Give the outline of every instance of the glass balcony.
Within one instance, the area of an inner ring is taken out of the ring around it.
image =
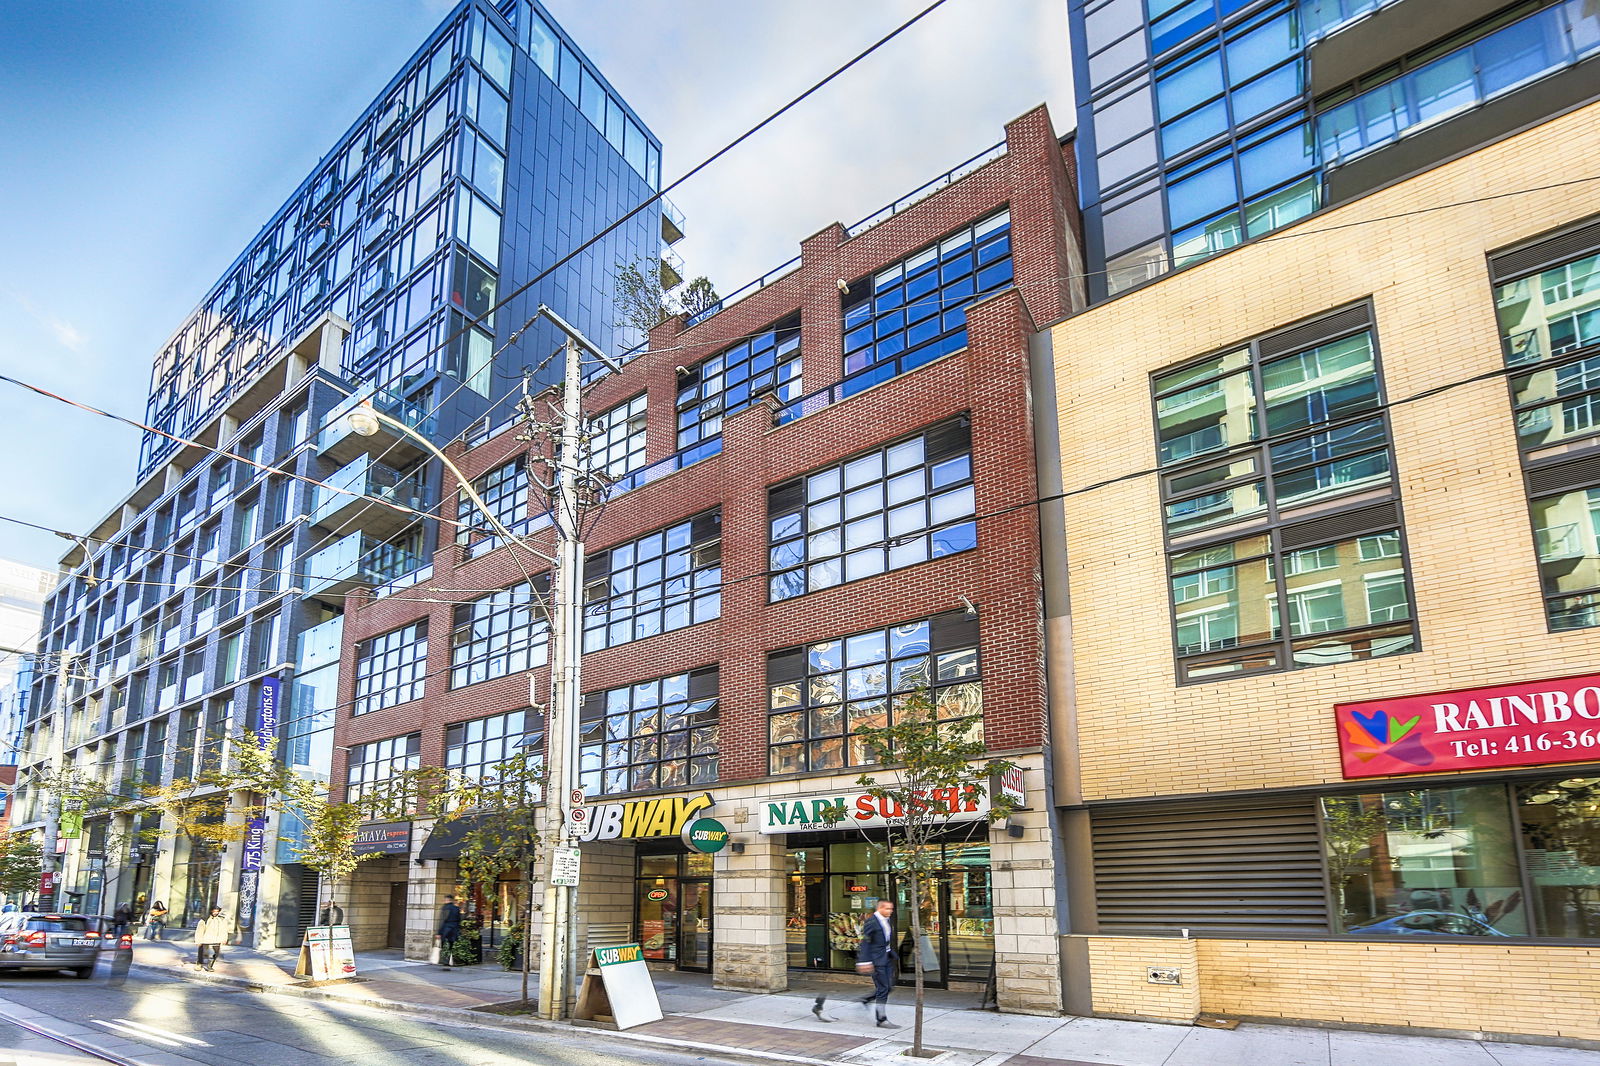
[[[390,536],[415,520],[415,516],[374,501],[386,501],[415,511],[424,505],[425,478],[422,470],[408,475],[376,462],[370,455],[364,453],[326,479],[328,487],[314,486],[311,524],[338,529],[358,529],[382,538]]]
[[[303,631],[298,637],[295,665],[297,673],[305,673],[338,661],[342,639],[343,616],[338,616]]]
[[[1317,130],[1324,164],[1334,167],[1461,114],[1600,53],[1600,13],[1585,7],[1591,0],[1564,0],[1508,25],[1342,103],[1317,116]]]
[[[383,455],[397,465],[404,466],[421,459],[426,453],[419,443],[385,423],[380,422],[378,432],[371,437],[362,437],[350,428],[345,416],[357,405],[370,401],[375,409],[404,423],[426,437],[431,437],[436,422],[423,405],[411,402],[386,390],[369,389],[352,395],[335,407],[328,417],[317,439],[318,452],[342,463],[349,463],[360,455]]]
[[[664,244],[671,245],[682,239],[685,235],[685,219],[680,209],[670,200],[663,197],[659,202],[661,213],[661,237]]]
[[[359,587],[367,587],[393,581],[421,565],[421,559],[412,552],[394,546],[364,532],[357,531],[308,557],[304,573],[304,598],[312,598],[335,605],[342,605],[345,594]]]

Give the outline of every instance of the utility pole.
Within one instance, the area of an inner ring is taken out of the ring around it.
[[[56,787],[51,788],[44,831],[43,868],[51,877],[50,897],[47,904],[41,884],[39,904],[40,908],[55,909],[62,893],[61,880],[65,870],[64,858],[58,860],[57,852],[64,801],[62,789],[69,776],[64,764],[66,721],[70,706],[68,686],[71,680],[72,652],[58,652],[54,717],[50,735],[46,765],[56,779]]]

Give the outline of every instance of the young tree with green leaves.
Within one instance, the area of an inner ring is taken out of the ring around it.
[[[18,903],[31,897],[38,892],[44,868],[43,844],[32,834],[18,834],[7,831],[0,834],[0,891],[9,901]]]
[[[643,338],[657,325],[676,314],[695,315],[721,301],[712,283],[704,276],[695,277],[675,293],[675,287],[666,284],[659,257],[639,257],[629,262],[615,263],[613,309],[615,326],[626,329]]]
[[[990,779],[1016,767],[1013,762],[989,757],[981,735],[981,718],[974,716],[942,720],[936,697],[925,689],[897,700],[890,723],[877,727],[862,726],[854,731],[882,768],[862,774],[856,782],[892,812],[882,850],[890,877],[908,884],[911,932],[915,959],[913,1057],[933,1057],[923,1047],[925,977],[922,956],[924,904],[937,899],[930,891],[933,878],[941,865],[938,840],[948,827],[950,815],[988,796]],[[988,817],[993,820],[1010,815],[1014,805],[1007,797],[993,796]]]

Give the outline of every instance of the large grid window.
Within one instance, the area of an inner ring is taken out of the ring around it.
[[[1392,457],[1368,307],[1347,308],[1155,376],[1154,391],[1175,642],[1180,679],[1196,680],[1370,658],[1414,650],[1415,636],[1392,478]]]
[[[420,767],[420,733],[405,735],[354,746],[350,749],[349,768],[346,784],[346,800],[353,803],[364,802],[374,814],[403,815],[411,810],[414,798],[411,789],[393,785],[394,779]]]
[[[584,652],[595,651],[719,617],[722,576],[719,511],[714,510],[630,542],[590,554],[585,565]]]
[[[357,646],[355,669],[355,689],[351,712],[357,715],[417,699],[423,695],[427,662],[427,619],[422,620],[361,642]]]
[[[844,372],[847,377],[875,366],[882,369],[873,379],[884,379],[966,347],[966,306],[1009,285],[1013,277],[1008,211],[1003,211],[955,233],[936,244],[852,286],[852,292],[844,297]]]
[[[718,778],[718,667],[711,666],[680,674],[585,695],[580,716],[580,773],[582,786],[592,795],[709,784]]]
[[[547,665],[549,621],[543,604],[549,593],[549,574],[541,574],[532,583],[522,582],[497,591],[455,608],[451,640],[451,687],[456,688]]]
[[[536,767],[542,759],[545,723],[543,714],[527,708],[446,726],[444,767],[460,778],[481,782],[493,782],[497,767],[521,754],[530,755],[530,767]]]
[[[969,422],[963,417],[769,489],[770,599],[775,602],[966,550],[977,546]]]
[[[514,531],[529,518],[529,482],[525,456],[518,456],[473,481],[473,487],[483,501],[489,511],[501,524]],[[462,521],[475,525],[482,521],[482,516],[472,502],[463,496],[459,513]]]
[[[1600,441],[1600,221],[1594,222],[1491,258],[1502,347],[1507,366],[1521,371],[1509,379],[1515,429],[1523,459],[1543,595],[1550,629],[1557,631],[1600,626],[1600,460],[1595,457]]]
[[[720,434],[724,418],[746,408],[768,393],[784,404],[799,397],[801,389],[800,326],[797,315],[677,375],[677,446],[681,451]]]
[[[978,618],[959,611],[775,652],[768,655],[769,717],[769,773],[782,774],[839,768],[875,762],[875,754],[854,732],[860,728],[882,728],[891,724],[912,696],[930,694],[941,724],[953,736],[982,740],[982,698],[978,648]]]
[[[646,394],[642,394],[601,414],[591,421],[589,446],[592,469],[614,479],[621,478],[645,465],[647,415]]]

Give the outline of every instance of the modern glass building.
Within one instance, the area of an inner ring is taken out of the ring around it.
[[[426,408],[455,392],[440,428],[506,392],[508,378],[521,375],[522,356],[493,367],[490,357],[542,302],[556,309],[603,347],[611,343],[610,279],[615,263],[652,255],[660,248],[659,222],[641,217],[483,319],[503,294],[515,291],[660,187],[660,143],[564,33],[530,0],[460,4],[297,188],[157,354],[152,368],[147,423],[184,437],[215,416],[242,387],[324,314],[334,314],[354,327],[343,343],[339,368],[345,376]],[[535,364],[560,340],[548,323],[540,323],[521,341]],[[147,474],[178,445],[149,433],[141,454],[140,475]]]
[[[1078,104],[1081,188],[1091,295],[1102,299],[1233,247],[1578,105],[1592,95],[1600,36],[1596,10],[1580,0],[1208,0],[1068,0]]]
[[[389,434],[356,437],[340,416],[367,398],[443,442],[483,418],[561,343],[547,322],[509,341],[543,302],[602,345],[629,345],[611,326],[615,263],[656,256],[682,229],[659,210],[642,212],[583,255],[541,277],[560,258],[650,196],[659,185],[660,143],[556,24],[531,0],[467,0],[455,7],[228,269],[153,360],[148,424],[193,443],[147,434],[136,485],[66,556],[44,611],[41,648],[68,668],[37,671],[24,715],[24,783],[38,767],[72,768],[126,799],[217,765],[241,731],[262,729],[272,702],[281,759],[305,775],[328,777],[345,594],[360,587],[391,593],[425,579],[438,538],[429,512],[440,500],[440,471],[415,443]],[[158,811],[134,817],[91,802],[63,821],[35,790],[23,790],[16,814],[22,826],[63,829],[55,904],[92,912],[165,900],[174,924],[193,924],[215,901],[230,906],[254,943],[293,943],[313,915],[315,882],[294,860],[295,825],[272,826],[259,876],[237,852],[175,831]],[[159,844],[134,839],[139,830],[159,830]]]

